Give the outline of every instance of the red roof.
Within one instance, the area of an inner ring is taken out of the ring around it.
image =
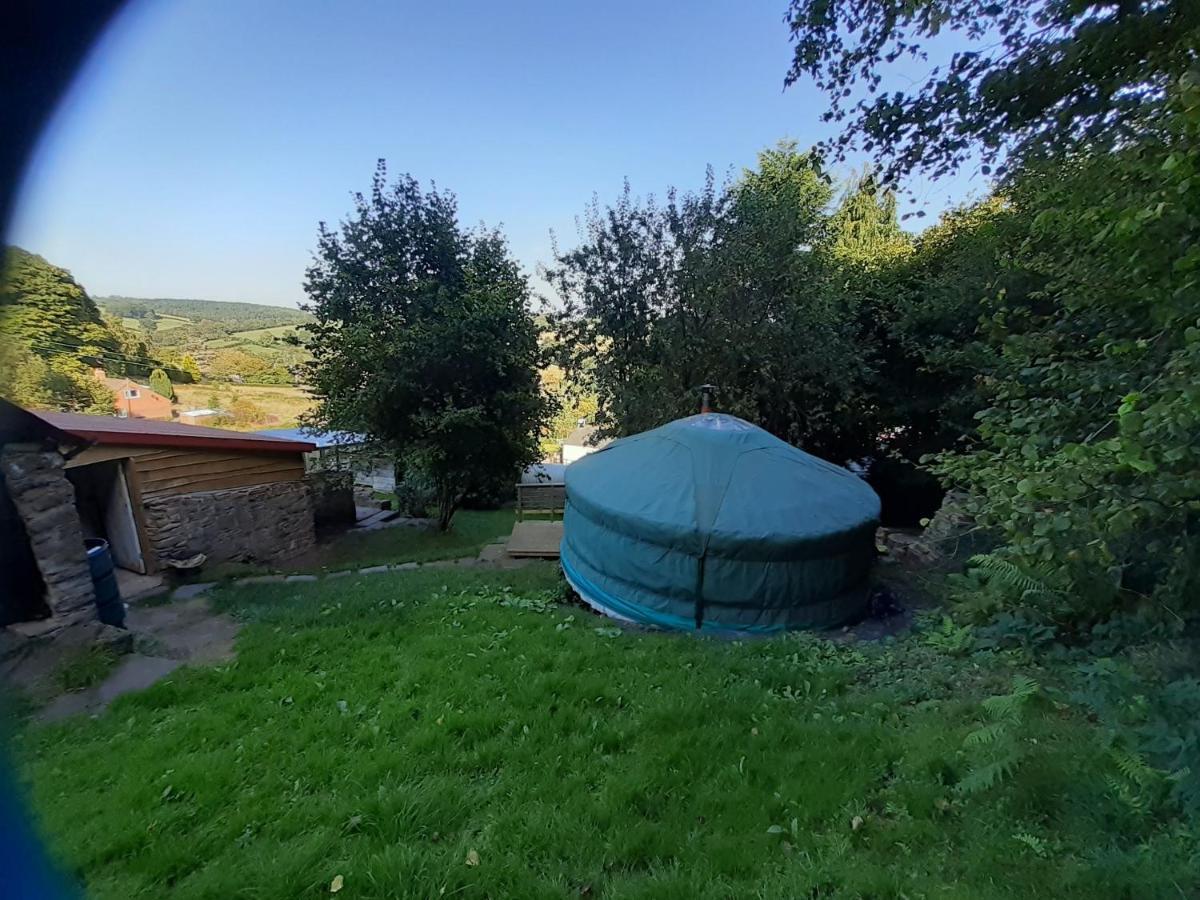
[[[284,453],[313,451],[317,447],[313,443],[208,427],[146,419],[109,417],[57,412],[29,411],[34,415],[55,428],[77,438],[102,445],[177,447],[201,449],[217,449]]]

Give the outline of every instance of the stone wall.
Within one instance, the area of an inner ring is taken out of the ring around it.
[[[354,524],[356,516],[352,473],[348,471],[335,471],[322,470],[311,472],[305,476],[305,481],[309,485],[313,508],[315,522],[317,526]]]
[[[210,561],[275,562],[302,553],[315,544],[313,508],[308,486],[302,480],[223,490],[192,493],[152,499],[144,503],[148,537],[160,559],[185,559],[197,553],[205,553]]]
[[[47,603],[54,618],[94,618],[94,592],[83,540],[83,534],[75,504],[74,488],[65,476],[63,458],[59,453],[31,445],[11,444],[0,450],[0,462],[7,491],[24,525],[32,552],[45,583]]]

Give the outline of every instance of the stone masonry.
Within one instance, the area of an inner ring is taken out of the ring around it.
[[[315,471],[307,474],[304,479],[309,486],[312,500],[315,522],[317,526],[344,525],[354,523],[356,516],[352,473],[348,471]]]
[[[197,553],[205,553],[210,561],[275,562],[304,552],[315,544],[313,507],[308,486],[300,481],[294,481],[155,498],[144,502],[148,537],[160,559],[185,559]]]
[[[65,476],[62,455],[33,445],[9,444],[0,451],[0,463],[8,492],[24,524],[33,554],[46,586],[46,601],[54,617],[70,619],[93,617],[94,592],[72,485]]]

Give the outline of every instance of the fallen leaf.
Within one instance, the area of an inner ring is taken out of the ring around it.
[[[465,863],[469,866],[474,867],[480,865],[480,857],[476,850],[472,849],[467,852]]]
[[[332,879],[329,890],[330,893],[336,893],[342,890],[344,883],[343,875],[339,874]]]
[[[851,823],[852,830],[856,831],[860,829],[864,823],[863,817],[857,815],[852,818]]]

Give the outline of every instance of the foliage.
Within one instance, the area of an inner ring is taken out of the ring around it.
[[[138,342],[117,322],[105,318],[81,286],[65,270],[19,248],[11,247],[6,252],[0,296],[0,391],[12,401],[26,406],[107,415],[116,413],[112,392],[92,375],[92,367],[103,368],[111,374],[144,376],[155,363],[144,344]]]
[[[106,366],[115,360],[119,351],[119,343],[103,320],[99,310],[84,290],[67,271],[52,265],[42,258],[16,247],[9,247],[5,256],[3,277],[0,286],[0,332],[8,341],[17,341],[45,359],[55,356],[72,356],[91,365]]]
[[[986,163],[993,163],[1012,147],[1019,157],[1055,155],[1082,142],[1107,148],[1119,146],[1137,132],[1146,110],[1161,101],[1169,85],[1193,65],[1200,36],[1200,8],[1191,0],[1090,0],[1078,4],[1054,0],[1011,0],[1005,3],[950,0],[790,0],[787,18],[796,47],[787,85],[809,76],[831,101],[823,117],[845,128],[830,144],[841,160],[854,147],[885,161],[889,181],[920,167],[938,176],[954,172],[980,151]],[[925,80],[909,90],[888,90],[884,79],[908,60],[927,68],[930,54],[937,56],[937,38],[950,33],[968,45],[931,70]]]
[[[1191,674],[1182,674],[1176,666],[1137,664],[1121,658],[1101,657],[1081,664],[1071,698],[1089,709],[1102,723],[1112,748],[1110,754],[1116,770],[1106,779],[1111,791],[1130,807],[1139,810],[1169,802],[1193,821],[1200,820],[1200,682]]]
[[[1024,169],[1009,193],[1028,230],[1014,253],[1014,263],[1042,282],[1029,299],[1017,302],[1000,295],[990,306],[984,333],[1001,352],[986,389],[987,406],[979,415],[978,444],[941,457],[936,470],[971,493],[980,523],[1003,532],[1010,555],[1040,566],[1055,583],[1068,586],[1086,610],[1079,610],[1084,622],[1104,617],[1119,603],[1150,597],[1175,611],[1198,593],[1199,576],[1200,447],[1194,437],[1200,425],[1200,280],[1200,181],[1194,149],[1200,136],[1200,83],[1184,79],[1173,98],[1170,115],[1145,123],[1144,142],[1123,152],[1087,155]]]
[[[423,518],[429,517],[431,510],[436,508],[437,499],[435,486],[425,473],[417,468],[412,470],[401,472],[395,484],[394,493],[396,509],[408,516]]]
[[[718,189],[710,173],[703,190],[694,194],[668,190],[665,204],[635,198],[628,185],[615,206],[589,208],[578,248],[556,252],[556,264],[545,273],[563,301],[563,310],[551,319],[568,377],[595,391],[598,405],[596,422],[604,436],[635,433],[697,410],[699,384],[717,383],[719,408],[755,422],[790,441],[836,459],[846,459],[874,439],[861,384],[867,357],[857,339],[857,307],[853,296],[822,289],[832,189],[817,159],[785,143],[760,154],[758,166]]]
[[[963,656],[969,653],[975,644],[974,628],[969,624],[963,625],[957,625],[951,617],[944,615],[936,618],[936,625],[923,631],[923,639],[926,644],[944,653],[954,656]]]
[[[537,371],[542,361],[537,329],[528,309],[529,288],[498,231],[467,233],[458,224],[455,197],[435,189],[425,192],[407,175],[389,186],[381,160],[369,196],[357,194],[354,212],[337,233],[321,225],[315,262],[307,271],[306,288],[316,322],[310,326],[313,361],[308,370],[319,403],[311,421],[320,428],[362,431],[431,479],[436,489],[438,522],[446,530],[465,493],[502,474],[515,482],[517,472],[538,457],[538,440],[552,410],[540,388]]]
[[[974,759],[971,770],[955,787],[960,794],[973,794],[989,790],[1011,777],[1028,751],[1020,733],[1020,728],[1027,709],[1040,695],[1040,685],[1028,676],[1019,675],[1014,678],[1011,692],[990,697],[982,702],[985,723],[968,733],[963,742],[964,747]]]
[[[97,380],[86,365],[68,356],[53,355],[48,360],[21,345],[20,341],[0,339],[0,395],[19,405],[27,407],[102,415],[115,415],[116,409],[113,393],[101,382]]]
[[[171,381],[166,372],[161,369],[157,368],[150,373],[149,383],[152,390],[164,397],[174,401],[175,397]]]

